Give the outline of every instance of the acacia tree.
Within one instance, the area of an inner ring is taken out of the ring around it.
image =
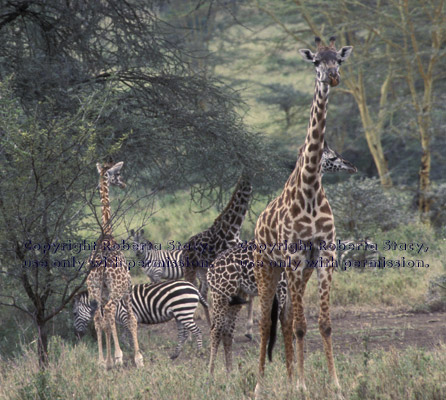
[[[56,0],[12,1],[2,4],[0,12],[0,77],[2,81],[0,129],[0,234],[5,257],[1,272],[7,279],[2,280],[1,305],[18,308],[35,322],[41,366],[47,361],[48,322],[64,308],[86,279],[82,269],[57,267],[57,262],[74,256],[69,249],[55,254],[44,251],[37,245],[70,241],[95,240],[100,232],[100,217],[92,218],[87,206],[94,210],[96,180],[95,163],[110,158],[125,162],[125,177],[132,177],[139,196],[152,196],[160,190],[195,187],[200,193],[234,185],[242,167],[258,173],[256,179],[260,187],[265,181],[262,171],[269,170],[266,186],[274,184],[274,172],[279,170],[263,148],[261,138],[245,129],[233,106],[239,101],[236,96],[210,77],[204,79],[188,66],[189,55],[179,41],[171,42],[173,27],[159,20],[155,2],[136,0],[130,3],[116,0],[97,2],[82,0],[63,2]],[[132,203],[112,207],[118,211],[114,218],[116,224]],[[90,254],[86,248],[75,260],[82,262]],[[199,106],[204,100],[206,107]]]
[[[1,164],[0,179],[0,236],[2,240],[2,257],[7,267],[2,269],[0,305],[12,307],[21,311],[31,318],[37,330],[37,343],[40,365],[44,366],[47,362],[48,324],[69,302],[85,281],[86,276],[82,263],[86,261],[88,252],[51,247],[46,249],[47,244],[91,242],[92,237],[86,237],[82,230],[92,228],[92,224],[86,224],[87,205],[95,194],[94,189],[97,178],[92,172],[98,148],[95,144],[95,129],[86,115],[94,112],[91,100],[100,101],[99,96],[82,101],[83,108],[76,114],[56,118],[44,125],[34,117],[26,115],[6,81],[0,84],[0,160]]]
[[[382,144],[382,136],[390,121],[394,122],[401,118],[412,120],[418,130],[421,152],[419,175],[419,209],[421,218],[426,222],[430,206],[429,202],[432,125],[432,115],[436,84],[444,75],[439,63],[444,54],[444,45],[446,41],[446,14],[443,0],[436,0],[427,2],[416,0],[367,1],[357,0],[344,0],[337,2],[321,2],[294,0],[292,5],[283,5],[267,3],[257,0],[254,5],[281,27],[288,37],[300,44],[305,43],[306,33],[318,36],[337,34],[339,40],[354,47],[355,62],[347,65],[345,69],[346,75],[345,83],[346,89],[339,88],[352,95],[358,107],[365,136],[383,187],[392,187],[392,180]],[[307,29],[295,30],[296,25]],[[414,112],[406,114],[407,107]]]

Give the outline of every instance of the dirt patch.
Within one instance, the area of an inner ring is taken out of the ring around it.
[[[432,349],[436,347],[441,343],[446,343],[446,312],[426,313],[414,313],[397,310],[373,311],[357,311],[353,312],[333,309],[332,313],[333,343],[335,353],[355,353],[367,350],[381,349],[386,350],[392,347],[398,349],[404,349],[410,346]],[[244,336],[246,324],[246,311],[242,309],[237,324],[233,347],[234,355],[241,355],[253,346],[258,346],[259,341],[258,328],[258,318],[254,319],[254,337],[252,341]],[[306,352],[322,351],[322,342],[318,328],[317,317],[310,315],[307,319]],[[176,341],[176,326],[174,321],[168,323],[148,327],[151,335],[161,336]],[[209,343],[209,329],[204,318],[196,320],[198,325],[202,331],[204,339]]]

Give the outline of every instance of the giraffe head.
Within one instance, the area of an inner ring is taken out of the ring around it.
[[[315,39],[317,46],[317,50],[315,54],[308,49],[300,49],[299,51],[305,61],[313,63],[316,69],[317,80],[320,82],[334,87],[338,85],[340,81],[339,67],[343,61],[345,61],[351,54],[353,47],[351,46],[344,46],[338,52],[335,47],[335,37],[331,36],[329,46],[323,46],[320,38],[316,37]]]
[[[357,169],[352,163],[345,159],[338,153],[329,147],[326,141],[324,141],[324,147],[322,155],[321,164],[321,176],[325,173],[329,173],[340,172],[344,171],[350,173],[356,173]],[[302,145],[299,150],[299,158],[301,157],[305,145]]]
[[[96,164],[99,175],[104,178],[108,185],[113,185],[118,186],[121,188],[125,188],[126,184],[122,181],[120,175],[120,171],[124,163],[123,162],[119,162],[115,164],[111,163],[107,163],[102,166],[98,163]]]
[[[354,165],[345,159],[338,153],[329,147],[326,141],[324,141],[324,148],[322,156],[322,166],[321,173],[345,171],[349,173],[356,173],[357,169]]]

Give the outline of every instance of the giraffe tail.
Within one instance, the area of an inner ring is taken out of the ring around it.
[[[230,306],[235,305],[239,305],[244,304],[248,303],[246,302],[248,301],[239,296],[235,295],[233,296],[231,296],[229,303]]]
[[[276,341],[277,333],[277,324],[279,313],[279,302],[277,298],[277,295],[275,295],[274,298],[271,311],[271,321],[270,334],[268,344],[268,357],[269,361],[272,361],[272,354],[274,346]]]

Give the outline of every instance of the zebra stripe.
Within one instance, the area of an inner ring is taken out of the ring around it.
[[[183,250],[160,250],[152,248],[152,244],[143,238],[143,230],[135,233],[132,229],[131,234],[135,246],[133,248],[139,258],[144,253],[144,257],[143,270],[153,283],[161,282],[162,279],[169,280],[178,280],[184,277],[184,273],[183,269],[184,265],[183,256]]]
[[[154,282],[159,282],[163,279],[170,280],[178,280],[184,277],[184,272],[182,266],[184,266],[183,257],[183,250],[157,250],[153,249],[151,250],[147,247],[145,247],[144,256],[144,264],[143,268],[147,276]]]
[[[178,344],[174,352],[171,357],[173,359],[179,355],[188,336],[188,332],[192,333],[196,340],[198,349],[202,349],[202,336],[201,331],[194,321],[194,315],[199,302],[207,309],[208,305],[195,286],[188,282],[182,281],[169,281],[152,284],[141,284],[132,286],[131,297],[133,311],[137,319],[138,323],[150,325],[166,322],[173,318],[176,320],[178,333]],[[76,296],[73,309],[75,333],[79,335],[85,331],[89,322],[92,318],[92,309],[88,297],[88,292],[84,291]],[[116,322],[122,324],[127,328],[128,316],[127,309],[122,301],[117,305],[116,316]]]
[[[337,265],[340,270],[343,271],[347,270],[346,262],[349,265],[355,265],[355,262],[359,262],[360,265],[376,265],[380,265],[377,263],[381,260],[382,256],[380,252],[374,248],[374,243],[366,239],[362,239],[358,240],[347,240],[339,242],[348,249],[343,251],[339,250],[337,252],[338,256],[337,261]],[[364,271],[366,269],[363,267],[358,270]],[[349,249],[350,244],[353,248]],[[358,246],[362,246],[359,250]]]

